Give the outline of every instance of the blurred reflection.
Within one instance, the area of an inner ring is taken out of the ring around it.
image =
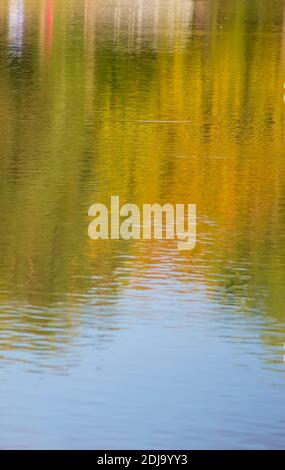
[[[187,299],[195,298],[197,291],[205,291],[208,298],[252,319],[261,314],[265,322],[273,322],[279,334],[265,335],[262,324],[254,326],[268,344],[279,344],[284,327],[285,205],[284,106],[282,98],[284,78],[281,65],[284,10],[282,1],[160,1],[95,1],[11,0],[1,9],[1,35],[0,98],[1,150],[0,246],[2,254],[0,296],[2,320],[0,328],[0,348],[55,348],[72,338],[81,322],[88,321],[90,310],[97,315],[98,323],[109,329],[121,327],[114,307],[130,292],[156,292],[161,283],[168,282],[175,296],[187,293]],[[121,199],[139,204],[146,202],[197,203],[199,218],[199,246],[193,254],[178,254],[173,244],[110,242],[93,243],[87,238],[88,206],[96,201],[107,203],[111,194],[120,195]],[[191,120],[191,124],[141,124],[139,120],[170,120]],[[24,43],[26,52],[20,63],[9,62],[6,53],[22,54]],[[139,315],[137,297],[129,298],[133,315]]]
[[[48,0],[45,5],[44,12],[44,25],[43,27],[45,31],[45,40],[46,50],[49,52],[51,48],[52,44],[53,23],[53,0]]]
[[[8,40],[10,51],[12,55],[20,56],[22,52],[23,39],[24,29],[24,0],[11,0],[9,3],[8,31]]]

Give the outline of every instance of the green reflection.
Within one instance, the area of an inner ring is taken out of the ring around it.
[[[237,1],[157,2],[154,16],[152,2],[125,1],[119,7],[116,2],[15,0],[2,2],[0,8],[0,148],[0,211],[1,285],[0,298],[3,314],[2,329],[12,328],[54,336],[63,328],[72,335],[78,320],[76,313],[86,304],[105,305],[115,303],[122,289],[136,277],[143,279],[154,266],[159,276],[167,254],[172,260],[174,268],[169,274],[175,283],[202,284],[223,305],[234,305],[243,312],[256,313],[272,319],[281,329],[284,324],[285,208],[284,102],[285,24],[283,1]],[[108,202],[112,194],[119,195],[123,200],[140,204],[147,202],[195,202],[200,216],[198,231],[200,243],[194,254],[178,254],[171,242],[166,242],[162,251],[155,243],[92,242],[87,238],[88,207],[95,202]],[[190,124],[142,124],[140,120],[191,120]],[[41,309],[40,321],[28,306]],[[14,313],[25,309],[21,316]]]

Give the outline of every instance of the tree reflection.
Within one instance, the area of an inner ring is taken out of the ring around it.
[[[5,348],[14,347],[13,334],[24,329],[31,335],[40,332],[48,337],[47,343],[54,347],[61,330],[72,338],[85,305],[97,308],[115,304],[123,289],[136,282],[142,289],[151,287],[144,281],[155,266],[158,278],[165,275],[163,267],[166,260],[173,266],[168,274],[175,284],[189,285],[189,295],[196,284],[206,286],[208,294],[217,296],[221,305],[233,304],[243,313],[252,314],[259,313],[283,326],[285,250],[284,225],[285,169],[283,131],[284,118],[282,57],[284,53],[284,2],[196,1],[129,1],[69,2],[6,0],[0,8],[1,33],[0,96],[1,193],[0,204],[1,215],[0,244],[2,254],[0,295],[3,317],[0,328],[5,336]],[[147,202],[196,203],[198,208],[200,243],[195,253],[178,255],[173,244],[165,242],[163,249],[156,243],[91,242],[87,237],[88,207],[95,202],[107,202],[112,194],[120,195],[123,200],[140,204]],[[137,122],[144,119],[165,119],[192,120],[191,124],[175,125],[142,125]],[[114,314],[108,327],[117,327]],[[42,343],[35,339],[33,346],[38,349]],[[20,57],[20,61],[11,60],[11,54]],[[7,329],[15,333],[7,336]]]

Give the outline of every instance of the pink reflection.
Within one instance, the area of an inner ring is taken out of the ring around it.
[[[48,51],[50,51],[52,45],[53,25],[53,0],[49,0],[47,1],[46,14],[46,20],[47,30],[46,43]]]
[[[51,52],[53,36],[54,9],[53,0],[45,0],[42,11],[41,20],[41,24],[40,29],[42,46],[46,56],[49,57]]]

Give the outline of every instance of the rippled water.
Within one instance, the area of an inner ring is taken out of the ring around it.
[[[0,6],[0,253],[0,448],[285,448],[285,348],[285,153],[284,149],[285,9],[284,1],[189,0],[2,0]],[[87,234],[89,206],[95,202],[108,203],[115,193],[125,202],[196,203],[198,215],[198,243],[194,252],[178,252],[174,241],[90,241]]]

